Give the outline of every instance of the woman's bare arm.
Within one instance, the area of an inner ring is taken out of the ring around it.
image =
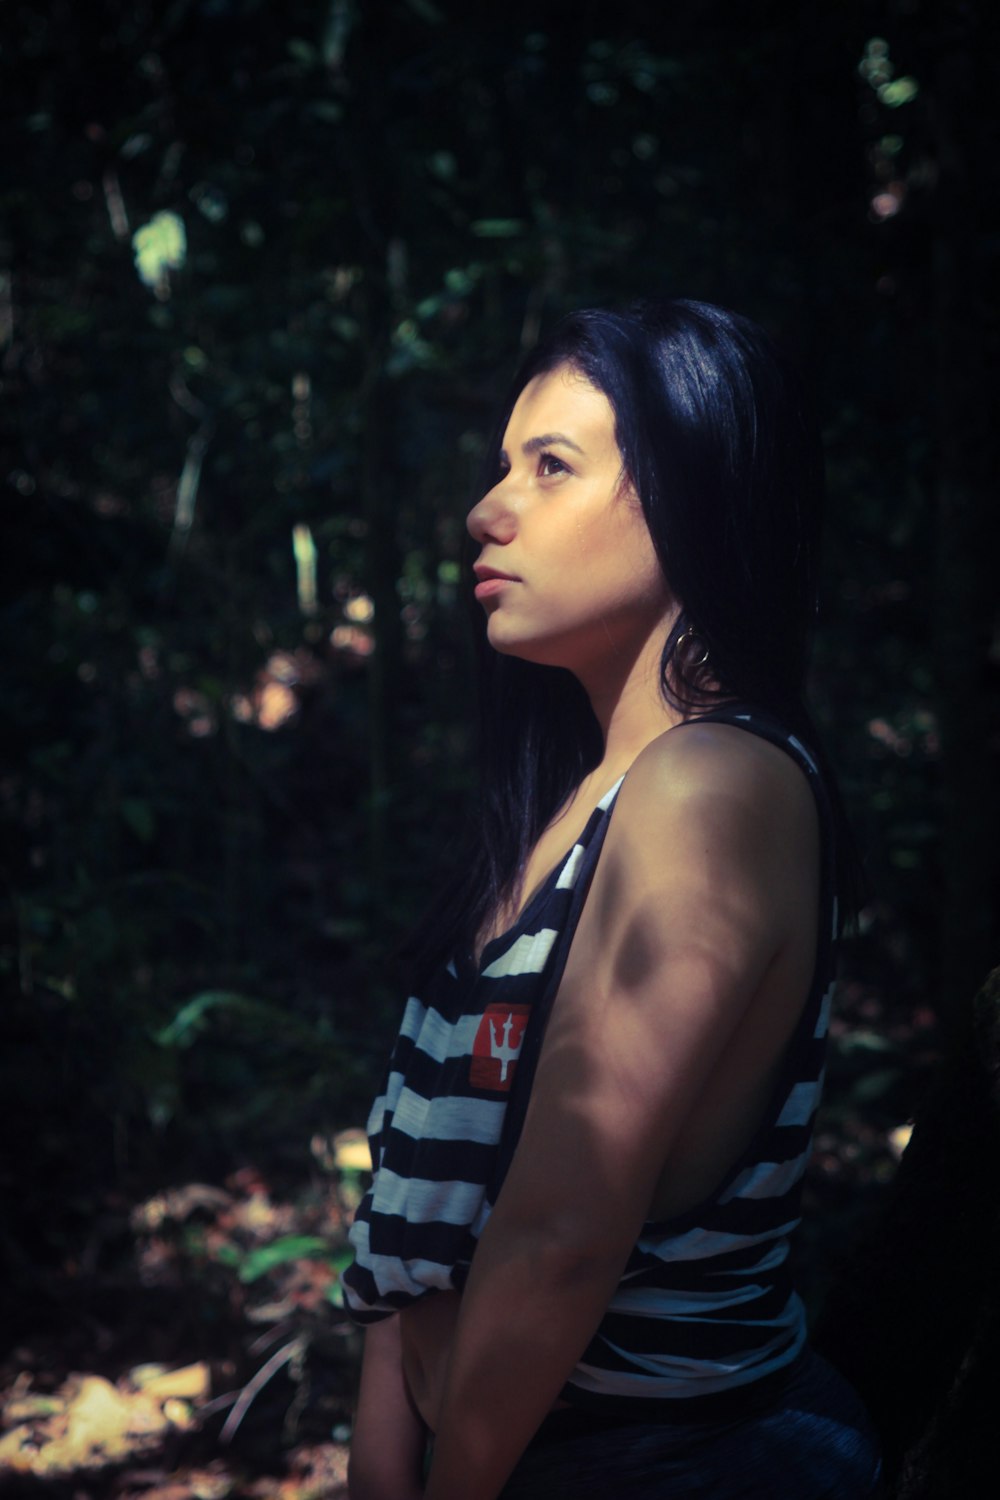
[[[641,755],[624,785],[580,922],[544,1044],[521,1141],[502,1193],[477,1250],[461,1303],[426,1500],[493,1500],[574,1367],[604,1313],[647,1212],[665,1158],[727,1045],[751,1012],[800,908],[803,873],[794,854],[816,850],[813,801],[802,776],[780,752],[759,754],[739,730],[705,726],[661,737]],[[751,1039],[745,1065],[751,1071],[772,1065],[768,1047],[758,1057]]]
[[[417,1500],[422,1492],[421,1483],[426,1431],[407,1389],[403,1371],[399,1315],[393,1315],[367,1327],[357,1412],[351,1446],[348,1481],[350,1500]]]

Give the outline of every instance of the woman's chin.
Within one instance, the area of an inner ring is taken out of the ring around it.
[[[512,656],[539,666],[563,669],[578,675],[586,658],[579,639],[569,634],[531,632],[516,627],[513,621],[500,619],[498,611],[490,616],[487,627],[487,638],[492,648],[500,654]]]
[[[501,654],[522,655],[526,647],[530,646],[530,637],[526,638],[523,632],[518,632],[511,622],[503,619],[499,610],[494,610],[489,616],[487,624],[487,638],[491,646]]]
[[[561,665],[554,658],[554,649],[552,643],[526,633],[520,632],[503,622],[494,623],[497,619],[495,614],[490,620],[487,630],[487,637],[490,644],[498,653],[512,656],[540,665]]]

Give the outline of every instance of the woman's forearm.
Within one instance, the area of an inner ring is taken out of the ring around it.
[[[352,1440],[348,1481],[351,1500],[413,1500],[420,1494],[420,1480],[427,1433],[410,1397],[403,1372],[399,1315],[394,1315],[372,1325],[366,1331],[358,1405]]]
[[[487,1236],[478,1249],[463,1298],[450,1359],[426,1500],[494,1500],[537,1428],[550,1409],[600,1321],[619,1278],[624,1257],[590,1256],[556,1248],[541,1235],[528,1242],[491,1244]]]

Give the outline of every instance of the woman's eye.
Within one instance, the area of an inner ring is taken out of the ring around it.
[[[542,477],[550,477],[563,472],[568,472],[567,467],[558,457],[549,453],[542,453],[539,458],[539,472]]]

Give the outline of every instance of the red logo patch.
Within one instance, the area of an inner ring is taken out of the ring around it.
[[[522,1004],[491,1003],[485,1010],[476,1033],[470,1064],[470,1083],[473,1087],[499,1092],[510,1092],[530,1012],[530,1006]]]

